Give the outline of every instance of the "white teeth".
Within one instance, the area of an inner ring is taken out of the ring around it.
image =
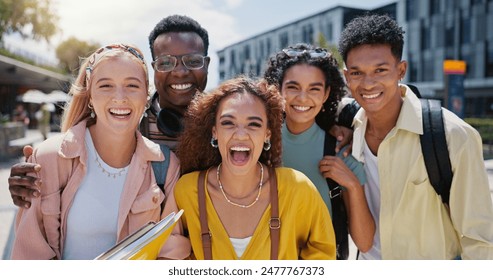
[[[291,106],[295,109],[301,111],[306,111],[310,109],[310,107],[308,106],[301,106],[293,105],[295,106]]]
[[[231,150],[236,151],[250,151],[250,148],[246,147],[231,147]]]
[[[110,109],[110,113],[118,115],[126,115],[130,114],[131,110],[129,109]]]
[[[378,97],[382,94],[380,93],[375,93],[377,94],[366,95],[364,94],[360,95],[364,98],[369,99],[373,99]]]
[[[188,84],[173,84],[172,83],[171,88],[178,90],[184,90],[188,89],[192,87],[192,84],[190,83],[186,83]]]

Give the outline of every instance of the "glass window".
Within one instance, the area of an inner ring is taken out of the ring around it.
[[[284,32],[279,35],[279,44],[281,49],[287,47],[289,43],[288,39],[288,35],[287,32]]]
[[[440,13],[441,7],[441,0],[430,0],[430,15],[435,15]]]
[[[424,25],[423,25],[421,29],[421,50],[427,50],[431,48],[431,32],[430,28]]]
[[[332,42],[334,40],[333,37],[333,24],[331,23],[330,22],[327,26],[327,40],[328,42]]]
[[[313,29],[312,25],[306,25],[302,27],[302,41],[306,43],[313,44]]]
[[[485,69],[485,76],[488,77],[493,77],[493,41],[488,41],[486,47]]]
[[[467,44],[471,42],[471,21],[469,17],[468,17],[461,19],[461,31],[460,29],[461,37],[461,43],[463,44]]]
[[[417,13],[418,5],[417,1],[413,0],[406,0],[405,5],[406,3],[406,20],[409,21],[414,19],[417,18]]]

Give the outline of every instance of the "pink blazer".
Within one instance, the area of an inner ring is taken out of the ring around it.
[[[50,138],[37,147],[28,162],[38,163],[43,167],[39,173],[31,175],[42,179],[41,196],[33,200],[30,209],[20,208],[16,217],[15,226],[15,238],[11,255],[12,259],[61,259],[65,237],[68,212],[80,183],[86,174],[87,153],[84,143],[84,136],[87,122],[83,121],[59,136]],[[179,177],[179,163],[175,154],[171,153],[169,166],[165,188],[165,195],[158,187],[155,180],[150,161],[159,161],[165,159],[158,146],[137,132],[137,146],[131,162],[121,198],[118,219],[117,240],[121,240],[145,224],[150,221],[157,221],[171,212],[178,210],[174,199],[173,188]],[[181,223],[175,229],[171,237],[161,251],[160,257],[175,258],[186,258],[190,253],[190,242],[181,235]],[[161,204],[164,200],[165,208],[161,216]]]

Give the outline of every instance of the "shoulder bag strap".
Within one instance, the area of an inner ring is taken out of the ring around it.
[[[271,167],[269,172],[270,178],[270,189],[271,211],[271,217],[269,223],[270,230],[271,236],[271,260],[278,260],[278,253],[280,234],[280,229],[281,223],[279,215],[278,202],[278,198],[277,177],[275,168]]]
[[[201,235],[202,243],[204,254],[204,260],[212,260],[211,241],[211,236],[208,228],[207,215],[206,206],[205,191],[205,187],[204,183],[207,170],[203,170],[199,172],[198,185],[198,192],[199,214],[201,230]]]
[[[162,161],[152,161],[151,163],[153,171],[155,176],[156,182],[161,190],[162,190],[164,194],[164,186],[166,182],[167,173],[169,165],[170,159],[170,150],[168,146],[164,144],[159,144],[161,151],[162,152],[164,156],[164,160]]]
[[[449,195],[451,184],[453,174],[452,174],[447,142],[446,140],[441,107],[440,101],[428,99],[420,99],[422,105],[423,127],[423,133],[420,137],[423,155],[429,179],[437,194],[441,196],[443,203],[448,204],[449,200]]]

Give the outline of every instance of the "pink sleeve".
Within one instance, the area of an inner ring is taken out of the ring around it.
[[[60,258],[50,245],[47,239],[47,235],[43,218],[43,212],[48,212],[47,215],[60,215],[59,209],[55,210],[56,205],[60,205],[60,193],[46,194],[41,187],[41,196],[37,198],[32,199],[30,209],[19,208],[15,222],[15,237],[11,254],[11,259],[33,260],[47,260],[55,257]],[[36,152],[30,158],[27,162],[36,163],[35,157]],[[53,227],[46,230],[54,231],[58,231],[58,227],[54,224]],[[29,174],[30,176],[39,177],[39,174]],[[58,248],[58,241],[57,244],[51,244]],[[43,168],[40,173],[43,178]],[[52,208],[54,211],[50,211]]]

